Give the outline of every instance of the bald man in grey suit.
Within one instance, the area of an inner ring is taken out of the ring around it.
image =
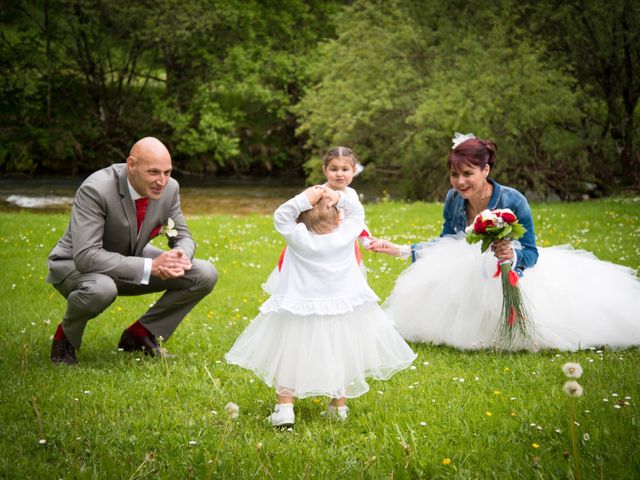
[[[48,257],[49,274],[47,280],[67,299],[67,310],[54,336],[51,352],[51,362],[72,365],[77,364],[76,351],[80,346],[87,322],[101,313],[120,295],[136,295],[165,291],[164,295],[137,320],[122,333],[118,347],[128,351],[143,351],[151,356],[167,354],[158,344],[156,338],[168,339],[188,312],[214,288],[218,274],[211,263],[194,259],[195,244],[187,227],[180,205],[178,183],[170,177],[172,166],[171,157],[165,145],[151,136],[137,142],[132,148],[126,163],[116,164],[93,173],[82,184],[76,192],[68,228]],[[157,235],[170,220],[175,226],[167,235],[170,250],[164,251],[149,245],[150,239]]]

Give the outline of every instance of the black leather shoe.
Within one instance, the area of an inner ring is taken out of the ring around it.
[[[56,364],[77,365],[77,361],[74,347],[66,338],[62,338],[64,339],[58,340],[54,339],[52,343],[51,354],[50,358],[51,362]]]
[[[153,335],[143,336],[136,336],[130,333],[128,329],[125,329],[121,336],[120,340],[118,344],[118,348],[122,348],[125,352],[141,351],[150,356],[169,356],[164,349],[160,348]]]

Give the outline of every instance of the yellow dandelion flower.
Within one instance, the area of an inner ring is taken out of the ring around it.
[[[539,448],[540,446],[540,445],[536,443],[532,443],[532,447],[535,449]]]
[[[490,417],[492,416],[492,412],[488,411],[486,411],[485,414],[486,416]]]
[[[451,464],[451,459],[449,458],[445,458],[442,460],[442,464],[444,465],[448,465]]]
[[[495,393],[493,394],[497,396],[501,395],[501,391],[497,390],[496,390],[492,393]]]
[[[511,415],[513,417],[517,416],[516,412],[511,412],[510,416]]]
[[[510,371],[510,368],[509,367],[505,367],[503,371],[505,372],[505,373]]]

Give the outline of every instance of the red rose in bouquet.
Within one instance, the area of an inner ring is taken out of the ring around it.
[[[511,267],[511,262],[498,262],[498,267],[494,277],[501,276],[503,292],[503,302],[499,327],[501,340],[508,345],[514,344],[518,337],[527,338],[530,334],[531,329],[522,295],[518,285],[518,275]],[[467,228],[466,233],[467,242],[473,244],[482,241],[481,250],[484,253],[495,240],[514,240],[522,237],[527,230],[517,221],[517,216],[509,209],[492,210],[485,210],[476,216],[472,225]]]
[[[488,227],[493,227],[496,225],[491,218],[485,220],[479,215],[474,219],[473,231],[479,234],[485,234]]]

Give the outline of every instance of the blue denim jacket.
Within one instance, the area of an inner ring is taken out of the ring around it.
[[[527,231],[519,241],[523,249],[517,252],[516,272],[521,276],[523,270],[534,266],[538,258],[538,251],[536,245],[535,234],[531,212],[527,201],[523,194],[512,188],[501,185],[489,177],[488,181],[493,185],[493,193],[488,205],[489,210],[508,208],[512,210],[520,222]],[[467,215],[465,199],[454,189],[450,189],[447,193],[443,210],[444,222],[443,228],[440,236],[453,235],[460,233],[464,233],[467,225]],[[412,248],[412,256],[415,260],[413,253],[414,248]]]

